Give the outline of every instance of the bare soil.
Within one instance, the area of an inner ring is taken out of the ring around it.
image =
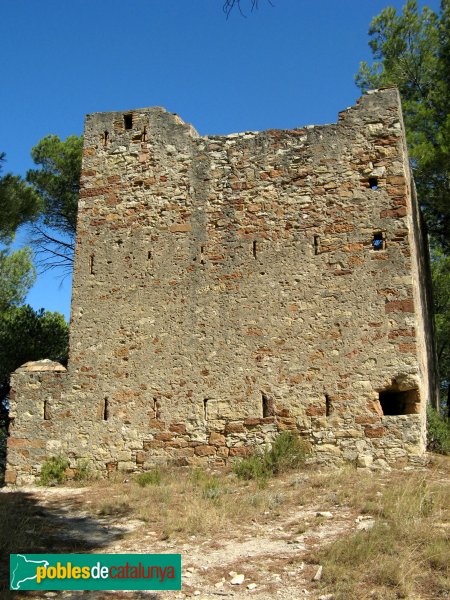
[[[371,474],[353,471],[320,472],[311,468],[271,480],[265,489],[259,489],[256,484],[244,484],[225,471],[214,476],[223,484],[223,495],[210,514],[204,508],[204,519],[214,518],[223,511],[226,517],[217,529],[192,525],[202,516],[193,512],[178,531],[167,527],[173,495],[160,495],[176,484],[162,481],[158,490],[139,487],[133,478],[111,482],[91,482],[81,486],[2,488],[0,494],[3,525],[1,547],[12,553],[84,553],[182,553],[182,591],[175,592],[8,592],[8,555],[2,557],[1,598],[94,598],[100,600],[128,598],[162,600],[192,598],[216,600],[220,598],[247,599],[331,599],[329,585],[325,590],[322,578],[313,580],[320,566],[314,559],[318,549],[372,525],[371,505],[394,481],[411,476],[407,471]],[[423,470],[424,476],[436,485],[449,486],[449,459],[438,459],[433,465]],[[244,504],[249,497],[255,498],[255,508],[250,505],[240,513],[227,514],[233,504]],[[366,590],[368,598],[391,598],[391,593]],[[193,500],[183,487],[184,500],[187,512],[192,509]],[[231,585],[235,573],[246,576],[241,585]],[[410,599],[434,598],[424,590]],[[448,528],[448,521],[436,525]],[[176,504],[176,510],[183,511],[182,505]]]

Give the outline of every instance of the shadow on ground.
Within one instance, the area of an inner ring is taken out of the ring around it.
[[[94,599],[98,600],[130,598],[152,600],[156,600],[158,596],[147,592],[119,593],[78,591],[74,592],[22,592],[9,590],[9,554],[51,553],[55,554],[100,552],[113,542],[123,537],[125,530],[111,524],[106,520],[83,515],[82,499],[72,497],[70,510],[62,505],[60,499],[48,499],[44,504],[34,497],[32,493],[20,491],[11,491],[3,489],[0,494],[0,599],[10,599],[67,598]],[[74,516],[77,511],[81,514]]]

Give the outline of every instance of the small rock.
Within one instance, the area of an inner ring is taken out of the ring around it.
[[[184,578],[188,578],[192,577],[192,573],[188,571],[184,573],[183,576]]]
[[[373,457],[370,455],[358,455],[357,462],[357,466],[363,468],[368,468],[372,465],[373,461]]]
[[[313,578],[313,581],[320,581],[321,577],[322,577],[322,573],[323,569],[322,565],[320,565],[317,570]]]
[[[196,570],[192,567],[189,567],[185,570],[188,572],[192,573]]]
[[[233,571],[231,571],[227,574],[231,577],[235,577],[237,574],[237,572]]]
[[[252,590],[256,589],[257,588],[257,584],[253,583],[251,583],[247,585],[247,589]]]
[[[366,521],[359,522],[357,526],[357,530],[362,531],[369,531],[374,527],[375,523],[375,521],[373,520],[364,520]]]
[[[202,593],[198,590],[195,590],[194,592],[194,596],[198,596]]]
[[[245,576],[242,574],[237,574],[232,578],[230,583],[233,585],[240,585],[244,582]]]
[[[332,600],[334,599],[334,595],[332,594],[327,594],[319,596],[318,600]]]
[[[333,516],[333,514],[331,512],[327,511],[317,511],[316,514],[317,517],[332,518]]]
[[[224,584],[224,582],[222,581],[215,583],[214,586],[216,589],[220,589],[223,588]]]

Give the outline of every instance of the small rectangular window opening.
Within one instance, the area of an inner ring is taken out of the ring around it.
[[[107,130],[106,131],[105,129],[103,138],[104,144],[104,146],[106,146],[108,142],[108,140],[109,134]]]
[[[126,114],[128,115],[124,115],[124,126],[125,130],[131,130],[133,125],[133,119],[132,114]]]
[[[200,262],[203,266],[205,264],[204,249],[206,248],[203,246],[201,246],[200,251]]]
[[[257,242],[255,241],[253,241],[252,250],[253,256],[256,260],[257,256]]]
[[[44,420],[50,420],[50,412],[48,402],[48,400],[44,400],[43,410]]]
[[[94,255],[91,255],[89,259],[89,271],[92,276],[94,273]]]
[[[104,421],[108,420],[109,416],[109,402],[108,398],[104,398],[103,405],[103,419]]]
[[[152,259],[152,252],[150,251],[148,251],[147,255],[147,259],[150,260]]]
[[[326,415],[327,417],[331,415],[332,413],[332,407],[330,397],[327,395],[325,395],[326,409]]]
[[[314,254],[317,255],[320,253],[320,238],[318,235],[314,235]]]
[[[203,402],[204,420],[206,421],[208,418],[208,399],[204,399]]]
[[[373,234],[372,245],[373,250],[377,251],[385,249],[385,237],[383,232],[377,232]]]
[[[370,177],[368,181],[370,189],[377,190],[378,188],[378,179],[375,177]]]

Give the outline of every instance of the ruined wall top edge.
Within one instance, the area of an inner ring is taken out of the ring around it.
[[[85,124],[85,136],[116,132],[120,133],[129,129],[128,133],[133,137],[133,133],[142,133],[143,126],[150,124],[151,129],[170,129],[172,136],[179,135],[208,140],[223,140],[227,139],[255,137],[275,130],[271,129],[260,131],[248,131],[226,134],[213,134],[201,136],[191,124],[187,123],[176,113],[170,112],[163,107],[155,106],[121,111],[101,112],[87,114]],[[277,129],[281,133],[293,133],[303,130],[312,130],[335,129],[340,126],[352,126],[355,116],[359,123],[372,121],[374,117],[384,110],[393,109],[400,112],[400,97],[397,88],[384,88],[369,91],[358,99],[355,104],[339,112],[337,122],[328,124],[311,124],[303,125],[290,129]],[[129,127],[125,126],[124,119],[129,117]]]

